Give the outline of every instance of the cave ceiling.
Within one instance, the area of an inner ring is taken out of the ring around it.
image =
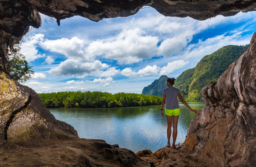
[[[4,60],[7,54],[7,47],[18,43],[29,30],[29,26],[36,28],[41,27],[41,22],[40,13],[47,15],[56,19],[58,25],[61,25],[61,20],[67,18],[75,16],[81,16],[89,19],[93,21],[99,21],[105,18],[125,17],[136,14],[143,6],[149,6],[155,9],[160,13],[166,16],[185,17],[189,16],[190,17],[199,20],[204,20],[213,17],[217,15],[230,16],[234,15],[241,11],[243,12],[254,11],[256,10],[256,0],[238,0],[240,1],[232,0],[0,0],[0,65],[5,64],[6,60]]]

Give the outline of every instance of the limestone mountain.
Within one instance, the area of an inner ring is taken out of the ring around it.
[[[201,98],[200,90],[210,82],[216,82],[221,75],[228,67],[231,64],[239,58],[249,47],[249,45],[241,46],[230,45],[222,48],[209,55],[204,56],[200,61],[194,68],[186,70],[179,76],[176,79],[174,87],[178,88],[181,92],[183,97],[186,101],[202,101],[202,96]],[[165,83],[166,83],[167,76],[160,76],[160,79],[156,80],[150,85],[143,89],[142,94],[151,95],[162,96],[162,90],[166,87]]]
[[[166,81],[168,77],[165,75],[162,76],[158,79],[156,80],[151,84],[143,89],[142,94],[149,95],[162,96],[162,92],[165,87],[166,89]]]
[[[188,101],[202,101],[202,96],[201,98],[200,90],[209,83],[212,82],[216,82],[221,75],[228,67],[231,64],[239,58],[249,47],[249,45],[242,46],[238,46],[230,45],[222,48],[209,55],[204,56],[198,64],[193,68],[185,71],[176,79],[174,87],[177,87],[181,92],[184,98]]]

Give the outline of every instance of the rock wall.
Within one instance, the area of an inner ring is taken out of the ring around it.
[[[41,25],[41,20],[39,12],[52,17],[56,18],[58,26],[60,24],[60,20],[77,15],[87,18],[94,21],[98,21],[104,18],[125,17],[136,13],[144,6],[150,6],[156,9],[157,11],[166,16],[171,16],[184,17],[189,16],[195,19],[202,20],[218,15],[231,16],[241,11],[245,12],[250,11],[254,11],[256,8],[256,0],[217,0],[219,1],[211,0],[182,0],[178,1],[174,0],[124,0],[120,1],[112,0],[41,0],[2,0],[0,3],[0,70],[4,72],[8,61],[7,54],[7,49],[18,43],[21,39],[28,31],[30,25],[38,29]]]
[[[22,85],[15,81],[10,79],[4,72],[0,72],[0,107],[0,144],[6,141],[15,143],[19,143],[31,141],[40,141],[50,139],[61,139],[78,138],[76,130],[71,126],[63,122],[56,120],[47,108],[45,108],[41,100],[34,90]]]
[[[202,108],[193,120],[190,125],[186,139],[183,144],[182,151],[195,160],[204,163],[209,164],[209,166],[255,166],[256,162],[256,32],[252,38],[250,43],[250,47],[239,59],[229,66],[227,70],[221,75],[216,83],[210,83],[201,90],[201,91],[206,107]]]

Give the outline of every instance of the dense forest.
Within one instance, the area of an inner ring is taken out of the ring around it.
[[[58,108],[62,107],[69,108],[79,107],[84,108],[108,107],[121,107],[136,106],[157,105],[161,104],[162,100],[162,98],[161,97],[145,95],[130,93],[121,93],[113,94],[105,92],[83,92],[77,91],[79,92],[67,92],[49,93],[45,93],[39,94],[39,96],[43,102],[44,105],[49,108]]]
[[[186,101],[202,101],[202,96],[201,98],[200,90],[210,82],[216,82],[219,77],[228,67],[231,64],[239,58],[249,47],[249,45],[243,46],[239,46],[229,45],[231,46],[226,46],[220,49],[209,55],[204,56],[200,61],[194,68],[184,71],[176,80],[174,86],[180,90],[183,97]],[[157,80],[155,80],[152,84],[148,86],[143,89],[142,94],[162,96],[162,91],[166,86],[166,82],[167,76],[162,76]]]

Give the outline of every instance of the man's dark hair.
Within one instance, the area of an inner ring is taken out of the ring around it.
[[[174,85],[175,79],[176,78],[167,78],[167,82],[168,82],[172,85]]]

